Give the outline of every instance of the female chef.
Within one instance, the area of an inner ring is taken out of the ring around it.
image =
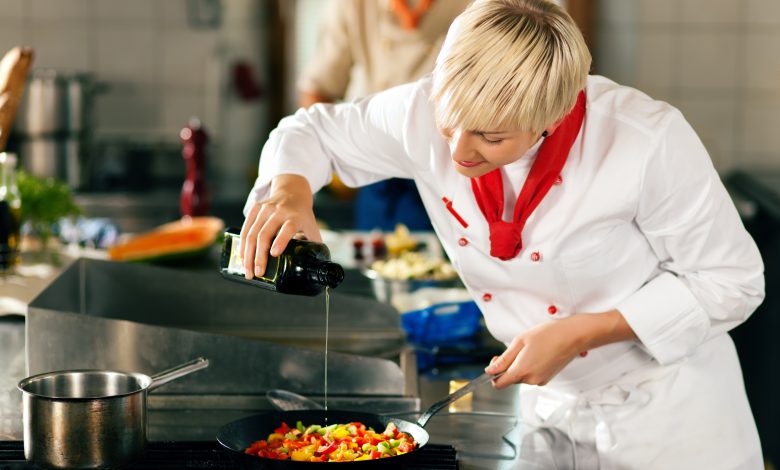
[[[319,241],[311,194],[327,184],[333,170],[346,184],[360,186],[391,177],[414,178],[445,251],[481,309],[490,332],[508,347],[486,370],[491,373],[506,372],[493,383],[498,388],[521,382],[522,419],[531,424],[557,428],[598,450],[598,469],[763,469],[758,436],[744,390],[738,358],[727,331],[745,320],[764,298],[763,265],[755,244],[746,232],[700,140],[679,111],[640,92],[597,76],[587,76],[592,59],[576,26],[564,11],[546,0],[477,0],[453,23],[432,76],[349,104],[318,105],[282,120],[262,151],[259,177],[248,199],[242,235],[247,276],[265,271],[266,253],[279,254],[297,231]]]

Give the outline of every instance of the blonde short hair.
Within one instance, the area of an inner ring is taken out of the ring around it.
[[[580,31],[572,19],[562,8],[547,0],[476,0],[456,20],[449,32],[433,73],[433,96],[437,124],[440,128],[488,131],[529,131],[539,133],[568,113],[574,105],[579,91],[585,87],[591,63],[591,56]]]

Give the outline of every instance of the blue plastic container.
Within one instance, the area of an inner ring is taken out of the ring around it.
[[[455,302],[438,303],[422,309],[401,313],[401,324],[408,336],[409,342],[428,345],[437,344],[457,339],[471,337],[481,330],[481,313],[475,302],[471,301]]]

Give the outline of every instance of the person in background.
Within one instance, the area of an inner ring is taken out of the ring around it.
[[[462,12],[471,0],[331,0],[326,7],[326,15],[319,31],[317,48],[312,61],[299,79],[299,106],[306,107],[322,102],[327,103],[366,96],[395,86],[414,81],[431,72],[448,28],[455,17]],[[431,230],[431,224],[414,183],[410,179],[392,178],[359,188],[355,202],[355,230],[392,230],[401,222],[411,230]],[[335,180],[334,186],[341,184]]]
[[[298,230],[313,241],[322,239],[313,213],[313,193],[328,183],[334,170],[345,183],[358,187],[388,177],[413,178],[444,249],[483,314],[489,332],[507,346],[486,368],[498,389],[520,383],[522,418],[526,424],[558,429],[579,444],[597,449],[598,462],[587,462],[575,452],[572,469],[763,469],[761,446],[743,384],[739,361],[728,331],[746,320],[763,300],[765,291],[762,260],[699,138],[677,108],[603,77],[588,74],[592,59],[580,32],[567,12],[547,0],[476,0],[453,23],[431,76],[349,103],[315,106],[282,120],[263,149],[258,180],[248,197],[241,235],[246,276],[263,274],[268,254],[278,256]]]

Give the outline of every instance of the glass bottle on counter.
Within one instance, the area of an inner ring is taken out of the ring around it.
[[[344,280],[344,270],[340,265],[331,261],[329,249],[324,244],[306,240],[291,239],[283,253],[277,257],[268,256],[267,266],[263,276],[255,276],[252,280],[245,279],[241,248],[240,233],[238,229],[232,228],[225,231],[220,266],[221,274],[228,279],[249,284],[280,293],[313,296],[320,294],[327,287],[335,288]]]
[[[16,154],[3,152],[0,156],[0,273],[11,271],[19,264],[20,227],[21,209],[21,198],[16,183]]]

